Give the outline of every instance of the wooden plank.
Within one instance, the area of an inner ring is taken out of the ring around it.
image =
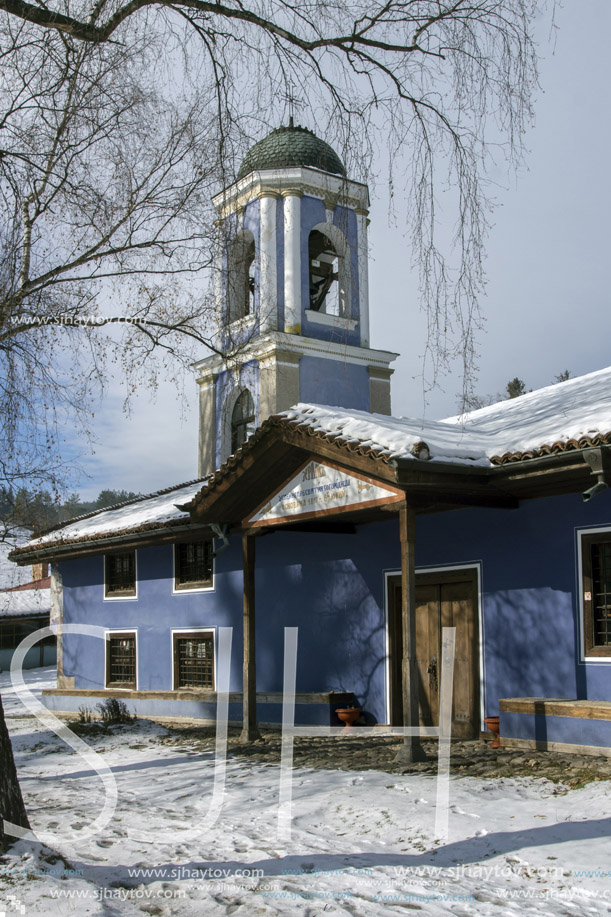
[[[255,537],[251,535],[243,535],[242,540],[243,574],[244,581],[243,596],[243,727],[240,739],[241,743],[248,743],[260,738],[256,717],[256,672],[255,649]]]
[[[126,700],[148,699],[157,700],[186,701],[194,701],[206,703],[216,703],[218,699],[217,691],[202,689],[186,689],[173,691],[151,690],[105,689],[66,689],[55,688],[45,689],[41,693],[50,696],[67,696],[89,698],[117,697]],[[353,702],[354,696],[353,692],[312,692],[295,694],[296,705],[333,705]],[[283,692],[257,692],[256,699],[258,704],[283,704]],[[243,698],[242,692],[230,692],[229,697],[229,703],[241,703]]]
[[[558,753],[600,756],[611,758],[611,748],[606,746],[592,746],[533,739],[503,738],[501,735],[501,746],[505,748],[528,749],[557,752]]]
[[[441,584],[442,626],[455,626],[456,633],[452,725],[452,734],[457,738],[472,739],[479,730],[479,724],[474,722],[474,703],[475,697],[474,674],[475,641],[474,636],[474,607],[471,581]]]
[[[510,712],[529,714],[542,714],[546,716],[570,717],[597,720],[611,720],[611,701],[578,700],[551,698],[511,698],[499,700],[501,713]]]
[[[389,690],[390,724],[394,726],[403,726],[402,688],[402,664],[403,654],[402,623],[402,599],[401,576],[394,576],[389,579],[388,585],[389,671]]]
[[[416,653],[419,683],[419,721],[421,725],[432,726],[438,726],[438,720],[434,715],[436,703],[432,696],[432,681],[428,671],[432,658],[437,656],[437,631],[436,622],[438,611],[438,587],[434,584],[422,586],[417,580],[415,593],[416,597]]]
[[[419,726],[419,706],[418,673],[416,649],[415,556],[415,509],[406,501],[400,505],[399,519],[400,525],[401,555],[402,619],[403,656],[402,667],[403,691],[402,695],[403,713],[403,724],[406,728]],[[405,735],[402,747],[397,756],[398,761],[409,762],[426,760],[421,744],[419,736]]]

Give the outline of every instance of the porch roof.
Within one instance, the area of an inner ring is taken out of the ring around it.
[[[295,473],[308,455],[317,460],[338,462],[342,467],[406,489],[412,501],[432,512],[458,505],[514,506],[522,498],[582,490],[592,482],[590,466],[585,462],[583,450],[600,445],[611,454],[611,367],[463,415],[436,421],[385,416],[315,404],[299,404],[281,414],[268,418],[249,440],[215,474],[73,520],[16,549],[10,557],[21,564],[51,553],[69,556],[71,547],[90,545],[103,551],[108,545],[173,534],[194,524],[226,523],[239,524],[254,502]]]

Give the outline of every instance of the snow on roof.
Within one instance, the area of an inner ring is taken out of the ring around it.
[[[571,441],[592,440],[611,433],[611,367],[546,387],[472,412],[467,415],[448,418],[443,423],[461,425],[469,436],[483,433],[493,445],[488,450],[489,456],[528,452],[541,449],[544,445],[565,444]]]
[[[53,543],[63,543],[138,530],[143,527],[160,526],[167,523],[174,524],[181,521],[189,522],[189,514],[179,509],[177,505],[182,505],[190,500],[202,489],[206,479],[200,479],[186,484],[181,484],[149,496],[130,501],[117,507],[100,510],[82,517],[30,541],[27,546],[28,550],[38,546]]]
[[[601,442],[611,442],[611,367],[459,416],[439,421],[393,417],[344,408],[301,403],[266,422],[280,425],[286,422],[383,458],[423,458],[450,463],[485,466],[532,456],[533,452],[561,451],[566,448],[579,448]],[[177,508],[189,503],[210,479],[203,478],[82,517],[29,542],[26,551],[49,544],[62,544],[157,528],[190,520],[189,514]],[[225,465],[211,480],[223,476]],[[231,462],[239,460],[241,449]]]
[[[364,411],[301,403],[278,416],[331,438],[337,438],[356,445],[360,448],[392,458],[414,458],[422,443],[427,445],[431,458],[447,461],[457,461],[488,465],[485,436],[467,436],[456,425],[435,421],[402,418],[373,414]]]
[[[431,460],[465,464],[486,465],[497,463],[507,456],[517,459],[527,452],[555,446],[560,450],[566,444],[586,446],[611,433],[611,368],[607,368],[460,416],[451,417],[441,421],[390,417],[361,411],[302,403],[282,413],[281,418],[332,438],[337,438],[382,455],[394,458],[416,458],[425,443]]]
[[[50,609],[50,589],[48,588],[19,591],[12,591],[0,592],[0,617],[7,617],[38,614],[49,613]]]

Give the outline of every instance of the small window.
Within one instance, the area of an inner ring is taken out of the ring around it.
[[[105,597],[128,597],[136,595],[136,576],[135,551],[111,554],[105,556]]]
[[[214,636],[212,632],[194,632],[192,633],[175,633],[173,638],[174,644],[174,689],[189,688],[214,689]]]
[[[209,588],[213,585],[213,547],[211,537],[194,542],[182,543],[175,545],[175,590],[181,590]]]
[[[231,452],[233,455],[254,431],[255,427],[255,414],[254,403],[251,395],[248,390],[244,390],[239,396],[234,406],[231,421]]]
[[[107,687],[136,687],[136,637],[133,633],[113,633],[108,637],[107,656],[107,672],[106,683]]]
[[[611,656],[611,531],[582,535],[582,564],[585,656]]]

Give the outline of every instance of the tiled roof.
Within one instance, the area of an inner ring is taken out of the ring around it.
[[[490,460],[495,465],[503,465],[508,463],[524,461],[534,458],[598,446],[611,444],[611,432],[604,434],[597,434],[593,436],[584,436],[578,439],[558,440],[548,444],[544,444],[539,447],[523,451],[506,452],[502,455],[492,456]]]
[[[50,588],[50,583],[51,577],[47,576],[39,580],[32,581],[11,587],[2,591],[11,592],[16,592],[45,589]]]
[[[50,610],[50,588],[45,588],[25,591],[0,591],[0,618],[27,615],[49,614]]]
[[[204,487],[211,490],[239,465],[243,455],[250,451],[271,427],[298,431],[305,437],[321,438],[347,451],[388,463],[395,459],[439,462],[455,465],[457,472],[466,466],[485,468],[594,446],[611,444],[611,367],[475,411],[463,416],[434,421],[377,415],[362,411],[312,404],[299,404],[285,412],[268,418],[249,440],[213,475],[82,517],[46,534],[15,551],[13,556],[26,556],[40,547],[86,542],[127,534],[141,533],[171,526],[190,523],[187,507]]]
[[[271,425],[297,430],[305,436],[323,439],[347,451],[388,463],[397,458],[439,461],[452,464],[488,467],[600,445],[611,444],[611,371],[610,367],[460,416],[437,421],[376,415],[363,411],[311,404],[300,404],[267,420],[238,452],[227,461],[209,480],[208,487],[212,490],[240,461],[243,453],[251,448]]]
[[[304,127],[291,125],[273,131],[249,150],[243,160],[238,173],[238,180],[255,171],[302,167],[311,167],[335,174],[345,175],[345,167],[333,149],[311,131]]]
[[[146,532],[173,526],[189,524],[190,515],[177,507],[187,502],[205,485],[207,478],[201,478],[190,482],[161,490],[153,494],[131,500],[113,507],[103,509],[81,516],[59,527],[55,527],[12,553],[11,557],[18,558],[32,553],[39,548],[100,540],[105,538]]]

